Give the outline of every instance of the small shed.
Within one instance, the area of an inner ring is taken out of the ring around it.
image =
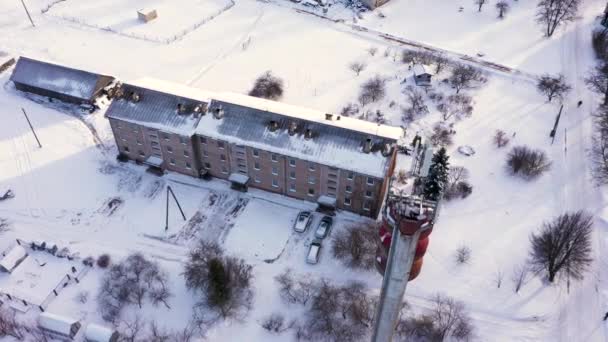
[[[42,312],[38,318],[38,327],[42,330],[52,335],[57,336],[71,340],[76,336],[81,327],[81,323],[75,319],[46,312]]]
[[[104,88],[113,82],[114,78],[110,76],[103,75],[28,58],[22,56],[18,60],[10,79],[18,90],[56,99],[69,103],[93,105],[96,99],[101,93]]]
[[[0,271],[10,273],[24,260],[27,258],[28,254],[26,250],[21,245],[16,245],[9,251],[4,255],[0,261]]]
[[[155,9],[147,9],[143,8],[145,9],[140,9],[137,11],[138,19],[143,22],[147,23],[157,18],[158,17],[157,12]]]
[[[421,86],[430,86],[431,84],[431,80],[432,76],[430,73],[426,72],[423,66],[419,64],[417,64],[412,67],[412,69],[414,73],[414,78],[416,85]]]
[[[90,324],[86,327],[85,334],[85,342],[114,342],[118,341],[119,335],[117,331],[113,329],[103,326],[95,324]]]
[[[248,190],[249,176],[238,173],[231,173],[228,179],[231,183],[231,187],[232,189],[241,191],[245,192]]]

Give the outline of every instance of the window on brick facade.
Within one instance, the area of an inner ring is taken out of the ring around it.
[[[354,178],[354,173],[352,172],[348,172],[347,178],[350,180],[353,180]]]
[[[370,185],[374,185],[374,179],[370,177],[367,177],[367,184]]]
[[[191,169],[191,164],[188,162],[186,162],[185,165],[187,169]]]
[[[289,160],[289,164],[291,167],[295,167],[296,165],[296,161],[295,159],[291,159]]]
[[[309,176],[308,179],[308,183],[311,184],[315,184],[316,182],[316,178],[313,176]]]
[[[173,150],[171,146],[167,146],[167,152],[169,153],[173,153]]]
[[[295,183],[290,183],[290,192],[296,192],[296,187]]]
[[[189,156],[189,151],[185,150],[184,151],[184,157],[188,158]]]
[[[166,133],[162,133],[162,138],[167,141],[171,139],[170,138],[168,134]]]
[[[200,137],[200,140],[201,144],[207,144],[207,139],[204,137]]]
[[[218,148],[223,149],[225,148],[225,143],[220,141],[217,142]]]
[[[347,197],[344,199],[344,205],[349,206],[351,205],[351,199]]]
[[[363,205],[363,210],[368,211],[370,210],[370,203],[366,201],[365,201]]]
[[[273,187],[277,187],[279,186],[278,184],[278,180],[276,179],[272,179],[272,185]]]
[[[372,197],[372,191],[367,190],[365,196],[368,197]]]
[[[277,162],[278,160],[278,156],[275,154],[271,154],[271,159],[273,162]]]
[[[315,194],[315,189],[313,188],[309,188],[308,191],[308,195],[310,196],[314,196]]]
[[[221,171],[223,174],[227,174],[228,173],[228,169],[224,166],[222,166]]]
[[[274,175],[278,175],[278,168],[276,167],[272,167],[272,174]]]
[[[294,171],[290,171],[290,178],[292,179],[296,179],[296,172]]]
[[[130,151],[128,146],[123,146],[123,151],[127,153],[131,152]]]
[[[352,186],[348,185],[347,185],[345,189],[346,192],[348,193],[352,193]]]
[[[259,170],[260,170],[260,163],[256,161],[254,164],[254,169]]]
[[[255,183],[261,183],[261,180],[258,175],[255,175],[254,178]]]
[[[138,153],[140,157],[144,157],[145,155],[145,153],[144,152],[140,150]]]
[[[202,152],[203,156],[207,157],[208,155],[208,151],[205,149],[203,149]]]
[[[314,171],[316,167],[314,163],[310,163],[309,162],[308,167],[310,171]]]
[[[180,143],[184,145],[188,144],[187,143],[187,140],[189,140],[185,137],[181,137],[180,135]]]
[[[255,149],[252,150],[252,155],[257,158],[258,156],[259,158],[259,150]]]
[[[141,140],[138,138],[136,140],[137,145],[140,145],[141,147],[142,143]]]
[[[226,155],[225,154],[221,154],[220,157],[221,161],[226,161]]]
[[[210,169],[211,167],[210,163],[206,162],[205,164],[204,162],[204,166],[206,169]]]

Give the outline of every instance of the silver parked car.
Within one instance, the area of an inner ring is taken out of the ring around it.
[[[310,211],[303,211],[298,214],[298,215],[296,220],[294,224],[294,230],[299,233],[302,233],[306,231],[311,224],[312,222],[312,215]]]
[[[329,216],[324,216],[321,220],[315,231],[315,237],[318,239],[323,239],[328,236],[331,230],[333,223],[333,218]]]
[[[321,247],[321,241],[317,240],[314,240],[311,244],[306,258],[306,262],[309,264],[317,264],[319,260]]]

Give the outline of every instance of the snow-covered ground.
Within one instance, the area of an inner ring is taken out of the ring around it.
[[[589,40],[591,27],[603,8],[602,2],[588,0],[581,5],[580,18],[547,40],[533,21],[534,3],[514,1],[506,20],[497,21],[492,3],[477,14],[472,1],[423,0],[393,0],[379,11],[365,13],[356,25],[463,54],[485,53],[484,59],[535,74],[563,72],[572,86],[554,144],[547,137],[559,108],[544,101],[528,76],[499,73],[487,68],[489,82],[481,88],[467,91],[475,100],[473,116],[457,123],[450,163],[469,168],[474,191],[470,198],[445,204],[433,234],[421,275],[408,288],[406,299],[417,308],[429,307],[429,299],[439,291],[464,301],[471,310],[479,341],[607,341],[608,331],[600,318],[608,309],[607,256],[608,226],[602,198],[589,179],[587,156],[591,129],[590,114],[597,102],[581,81],[594,62]],[[224,181],[207,182],[173,174],[158,178],[137,165],[117,163],[109,126],[100,112],[82,119],[27,99],[7,82],[10,71],[0,74],[0,109],[0,192],[10,187],[18,196],[0,203],[0,216],[10,220],[12,230],[0,236],[0,251],[12,246],[15,238],[52,240],[86,256],[109,253],[115,261],[137,250],[159,262],[170,273],[173,309],[146,307],[140,311],[171,328],[181,328],[189,319],[195,296],[186,290],[181,271],[190,246],[200,237],[220,241],[229,253],[245,257],[254,265],[255,306],[244,322],[221,323],[208,332],[208,340],[286,341],[293,335],[269,336],[258,323],[271,312],[291,310],[281,303],[273,277],[288,267],[314,278],[324,277],[340,283],[353,279],[364,281],[376,294],[382,281],[378,273],[349,271],[333,258],[326,243],[319,266],[305,264],[306,247],[312,240],[312,229],[304,235],[292,234],[292,221],[299,210],[312,209],[312,204],[255,191],[244,194],[232,191]],[[337,113],[347,102],[355,102],[361,83],[377,74],[387,78],[388,98],[365,109],[382,111],[389,123],[402,126],[400,106],[406,105],[401,80],[411,74],[406,66],[392,58],[402,47],[345,25],[294,11],[290,2],[267,3],[243,0],[171,44],[146,41],[91,27],[98,25],[130,30],[138,7],[158,6],[159,22],[136,28],[139,34],[161,37],[174,35],[193,18],[202,19],[226,3],[219,1],[189,1],[179,9],[167,1],[101,1],[95,5],[71,0],[61,2],[44,14],[40,13],[54,0],[29,0],[35,28],[31,27],[18,1],[0,3],[0,49],[12,55],[27,55],[117,76],[126,81],[150,76],[215,91],[246,92],[256,77],[268,69],[286,81],[283,102]],[[527,257],[529,235],[546,220],[566,211],[583,208],[597,214],[595,247],[596,261],[586,279],[569,287],[549,286],[534,277],[515,295],[509,274]],[[503,168],[506,150],[495,150],[490,139],[497,128],[513,135],[512,144],[525,144],[546,150],[553,162],[552,170],[533,183],[509,178]],[[67,287],[49,306],[49,311],[77,316],[89,322],[101,322],[94,299],[102,272],[96,269],[88,273],[80,284]],[[188,217],[185,223],[172,203],[168,231],[164,231],[165,185],[171,185]],[[435,109],[408,129],[408,138],[439,120]],[[453,252],[463,244],[472,249],[470,265],[455,265]],[[339,214],[335,232],[363,219],[354,215]],[[44,147],[39,149],[20,111],[26,109]],[[353,61],[364,61],[368,66],[358,77],[347,67]],[[477,154],[467,158],[454,151],[460,145],[471,145]],[[57,18],[60,13],[82,19],[88,26]],[[493,282],[497,270],[504,274],[503,286],[498,290]],[[113,212],[107,208],[113,198],[122,204]],[[75,299],[83,291],[90,293],[85,304]],[[373,57],[366,51],[372,46],[379,50]],[[89,127],[95,127],[100,141],[93,137]],[[575,106],[580,98],[585,102],[581,109]]]

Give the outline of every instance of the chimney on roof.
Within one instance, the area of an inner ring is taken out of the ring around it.
[[[341,117],[339,114],[336,118],[337,122],[338,121],[342,118]]]
[[[140,101],[141,98],[139,94],[135,92],[133,92],[131,96],[131,100],[136,103]]]
[[[370,137],[368,137],[365,141],[364,143],[363,150],[364,153],[370,153],[373,145],[372,138]]]
[[[333,114],[327,113],[325,115],[325,119],[329,121],[332,121],[333,117]]]
[[[295,121],[291,121],[293,122],[290,122],[288,130],[289,135],[293,135],[292,136],[296,133],[297,127],[297,123]]]

